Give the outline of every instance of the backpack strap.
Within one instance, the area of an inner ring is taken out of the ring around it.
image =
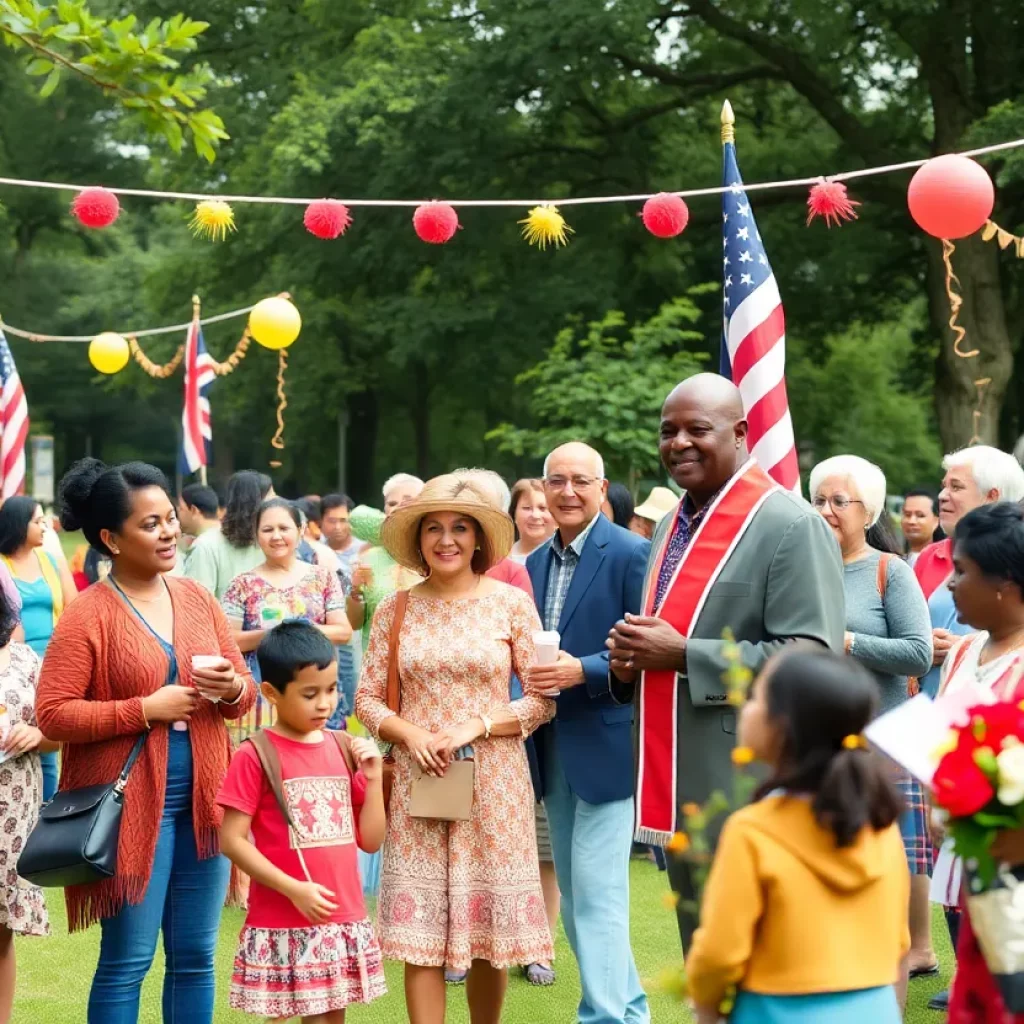
[[[880,557],[877,569],[877,577],[876,584],[879,595],[884,605],[887,582],[888,569],[890,561],[894,556],[890,553],[883,553]]]
[[[295,826],[284,797],[282,772],[279,758],[275,748],[265,731],[261,730],[249,736],[246,742],[251,744],[257,755],[265,776],[281,812],[289,827],[294,830]]]
[[[350,774],[353,778],[358,770],[355,761],[351,747],[351,738],[344,730],[324,730],[328,735],[333,737],[345,762]]]

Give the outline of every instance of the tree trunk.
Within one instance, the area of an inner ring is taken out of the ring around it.
[[[412,362],[414,397],[410,407],[413,422],[416,468],[416,474],[426,480],[430,474],[430,388],[429,371],[424,363]]]
[[[954,451],[976,440],[998,447],[1000,410],[1013,369],[1013,355],[1001,289],[998,247],[975,236],[957,241],[951,261],[960,286],[952,285],[964,298],[957,322],[968,332],[958,348],[963,352],[978,351],[978,355],[970,358],[959,358],[954,349],[955,336],[949,326],[950,313],[940,242],[928,245],[928,286],[930,319],[934,330],[942,340],[936,368],[936,413],[941,438],[946,451]],[[982,386],[981,403],[975,381],[989,378],[991,382]]]
[[[375,461],[379,419],[377,395],[372,389],[351,394],[348,399],[349,423],[346,439],[347,492],[357,501],[371,503],[376,500]]]

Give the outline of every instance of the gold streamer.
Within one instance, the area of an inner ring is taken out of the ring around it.
[[[166,379],[174,373],[182,362],[185,350],[184,344],[180,345],[170,361],[161,365],[155,364],[145,355],[134,336],[130,336],[128,340],[131,353],[142,369],[153,378]],[[234,371],[247,354],[251,344],[251,337],[247,325],[240,339],[232,352],[224,362],[213,361],[212,368],[216,376],[225,376]],[[192,299],[194,320],[200,319],[201,305],[198,295],[193,295]]]
[[[149,359],[142,350],[134,336],[129,336],[127,340],[131,354],[140,367],[149,375],[156,379],[165,379],[169,377],[177,370],[183,359],[185,348],[183,344],[179,346],[170,361],[162,365],[156,364]]]
[[[980,354],[979,350],[975,349],[965,352],[960,349],[960,345],[966,336],[966,330],[957,322],[963,299],[954,289],[954,285],[959,289],[960,283],[953,270],[951,258],[955,250],[954,244],[949,239],[942,239],[943,259],[946,272],[945,282],[946,292],[950,307],[951,314],[948,324],[955,337],[954,346],[954,353],[961,358],[973,358]]]
[[[951,258],[955,250],[954,244],[949,239],[942,239],[943,259],[946,272],[945,285],[951,313],[949,326],[955,337],[953,348],[955,353],[959,358],[970,359],[978,357],[980,353],[979,349],[963,351],[960,346],[966,336],[966,330],[958,323],[958,317],[963,301],[961,296],[953,287],[959,288],[960,283],[953,270]],[[982,442],[980,430],[983,415],[982,408],[985,392],[993,380],[988,377],[973,380],[976,391],[976,405],[972,412],[972,436],[968,445],[972,445]],[[998,236],[1001,229],[989,221],[983,230],[982,237],[985,241]],[[1003,249],[1009,242],[1004,243],[1000,238],[999,243]]]
[[[287,407],[287,402],[285,388],[285,372],[287,368],[287,349],[279,349],[279,365],[277,377],[277,392],[278,403],[276,415],[277,419],[277,429],[271,441],[271,446],[277,450],[282,451],[286,448],[283,437],[285,426],[284,413]],[[280,460],[271,460],[269,464],[271,468],[280,468],[282,464]]]

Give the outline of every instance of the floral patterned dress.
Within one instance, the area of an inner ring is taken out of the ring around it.
[[[38,753],[27,753],[0,763],[0,925],[20,935],[49,935],[49,924],[42,890],[19,877],[16,868],[18,858],[37,819],[42,799],[43,784],[41,764]],[[11,725],[21,722],[36,726],[35,698],[40,662],[31,649],[23,644],[10,643],[10,666],[0,674],[0,704],[5,706]]]
[[[412,759],[403,746],[395,747],[396,769],[384,849],[378,924],[384,957],[418,965],[468,969],[476,958],[500,967],[551,961],[553,952],[540,885],[534,822],[534,796],[524,744],[525,736],[554,716],[554,701],[531,695],[509,703],[509,679],[513,669],[521,678],[534,659],[533,632],[541,628],[533,601],[521,591],[505,585],[481,598],[451,602],[412,594],[402,628],[400,650],[401,718],[433,732],[504,705],[522,722],[521,735],[481,739],[474,745],[475,775],[473,811],[470,821],[450,822],[409,817]],[[392,595],[382,602],[374,619],[356,703],[357,716],[376,737],[382,722],[392,714],[386,706],[388,646],[396,599]]]

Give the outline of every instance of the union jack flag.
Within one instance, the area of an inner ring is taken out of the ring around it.
[[[784,489],[800,492],[799,466],[785,380],[785,327],[782,301],[739,173],[734,142],[724,143],[724,184],[728,190],[723,195],[723,336],[719,372],[733,381],[741,391],[748,422],[748,449],[762,467]]]
[[[4,499],[24,492],[26,469],[25,442],[29,431],[29,418],[27,400],[9,346],[0,328],[0,480],[0,495]]]
[[[211,409],[208,394],[209,387],[215,379],[214,361],[206,349],[199,320],[195,318],[190,326],[187,335],[184,361],[185,371],[181,466],[183,473],[193,473],[208,465],[212,440]]]

